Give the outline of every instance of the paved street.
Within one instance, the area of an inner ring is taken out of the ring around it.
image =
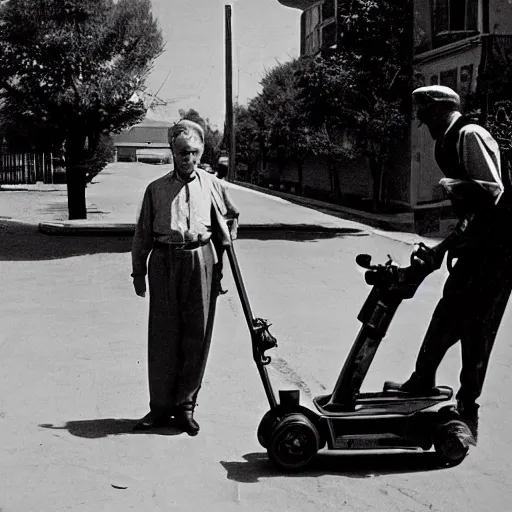
[[[254,434],[267,405],[250,350],[250,341],[231,275],[227,271],[224,285],[230,292],[220,299],[212,349],[196,415],[202,430],[196,438],[168,430],[150,434],[130,432],[136,419],[147,413],[146,350],[147,300],[134,296],[130,276],[130,237],[52,237],[38,233],[35,222],[65,219],[65,191],[49,191],[0,191],[0,267],[2,271],[0,358],[2,362],[0,406],[0,508],[1,512],[120,511],[259,511],[491,512],[512,510],[512,464],[507,453],[512,441],[510,378],[512,317],[509,308],[497,340],[482,400],[479,445],[459,467],[438,470],[429,454],[401,453],[384,454],[326,453],[318,456],[308,471],[287,477],[274,470]],[[412,247],[366,227],[237,187],[231,191],[246,223],[324,226],[339,228],[337,233],[299,232],[284,229],[241,232],[235,246],[255,314],[270,321],[280,346],[273,351],[270,372],[275,389],[297,387],[310,397],[330,390],[359,327],[356,316],[369,290],[353,259],[363,251],[382,261],[390,254],[405,265]],[[373,364],[363,389],[379,389],[385,379],[400,380],[408,376],[432,310],[440,294],[444,270],[427,278],[415,299],[403,305]],[[87,189],[92,220],[131,222],[145,184],[166,169],[146,166],[139,168],[120,167],[117,181],[115,166]],[[457,346],[450,351],[439,372],[439,382],[457,387],[459,354]],[[1,217],[24,220],[16,223]]]

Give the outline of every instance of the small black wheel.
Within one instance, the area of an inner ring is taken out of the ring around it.
[[[271,434],[267,450],[270,459],[280,470],[287,471],[293,471],[302,469],[309,464],[318,451],[320,443],[320,437],[317,429],[309,419],[304,415],[300,413],[294,413],[286,416],[279,421]]]
[[[278,414],[274,410],[270,410],[265,413],[259,425],[257,431],[257,438],[260,444],[263,448],[267,448],[269,443],[270,437],[275,427],[279,420]]]
[[[470,430],[464,422],[454,419],[440,424],[436,429],[433,436],[433,444],[442,464],[448,466],[454,466],[460,464],[466,456],[469,450],[469,445],[474,443],[473,437]]]

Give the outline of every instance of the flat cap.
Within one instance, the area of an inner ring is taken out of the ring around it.
[[[454,105],[458,107],[460,106],[460,96],[455,91],[448,87],[439,85],[434,85],[430,86],[425,86],[415,89],[412,94],[414,100],[418,105],[427,106],[437,103],[446,103]]]

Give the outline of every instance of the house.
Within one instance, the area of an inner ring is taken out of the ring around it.
[[[168,163],[172,161],[172,157],[170,147],[168,140],[168,129],[174,125],[172,123],[145,118],[143,121],[131,127],[127,130],[119,134],[114,137],[114,145],[116,153],[116,161],[126,161],[131,162],[140,161]]]
[[[505,99],[496,95],[492,85],[494,80],[501,77],[506,81],[512,70],[512,1],[506,0],[412,0],[413,20],[411,47],[413,58],[413,70],[417,85],[441,84],[448,86],[459,92],[464,108],[477,93],[482,100],[477,106],[485,113],[491,108],[495,99]],[[385,203],[398,205],[413,212],[418,221],[418,231],[435,231],[441,214],[448,205],[438,184],[441,174],[433,157],[433,142],[425,127],[419,128],[417,122],[411,121],[408,137],[392,160],[390,167],[384,174],[381,185],[382,199]],[[337,17],[338,5],[343,5],[350,0],[277,0],[284,6],[301,9],[301,55],[313,55],[328,48],[335,47],[340,24]],[[371,194],[371,177],[365,161],[344,164],[337,177],[341,192],[347,196]],[[322,163],[317,161],[309,172],[318,183],[317,187],[332,187],[332,181]],[[304,168],[304,179],[308,180],[308,168]],[[291,169],[288,178],[294,173]]]

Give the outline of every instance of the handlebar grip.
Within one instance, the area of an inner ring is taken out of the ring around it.
[[[369,268],[371,265],[371,259],[372,259],[371,255],[365,254],[358,254],[356,257],[356,263],[360,266],[364,268]]]
[[[379,281],[379,277],[378,272],[372,270],[368,270],[370,271],[365,272],[365,280],[368,285],[372,286],[376,285]]]

